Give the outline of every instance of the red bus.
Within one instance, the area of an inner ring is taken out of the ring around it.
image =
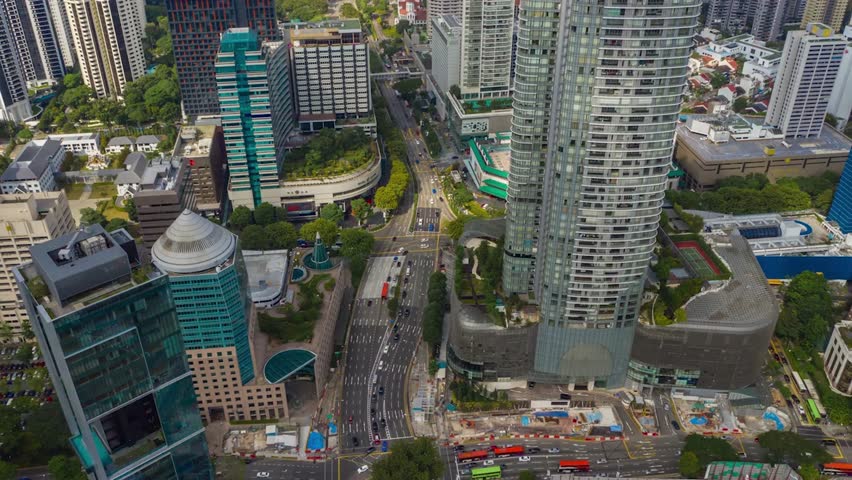
[[[516,455],[523,455],[525,451],[524,446],[510,446],[503,448],[497,448],[493,450],[496,457],[506,457]]]
[[[820,470],[822,474],[827,475],[835,475],[852,476],[852,463],[843,463],[836,462],[832,463],[827,463],[820,466]]]
[[[483,460],[488,458],[488,452],[484,450],[476,450],[478,451],[463,452],[458,454],[457,458],[460,463],[466,463],[474,461],[478,461]]]
[[[382,299],[386,299],[388,298],[389,288],[389,284],[386,282],[384,282],[382,288],[381,297]]]
[[[590,462],[587,460],[562,460],[559,464],[559,473],[584,472],[588,472],[590,469]]]

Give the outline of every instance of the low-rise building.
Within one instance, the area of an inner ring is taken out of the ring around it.
[[[0,194],[45,192],[58,190],[55,180],[55,174],[59,172],[63,161],[65,152],[60,142],[55,140],[48,140],[38,143],[32,142],[28,143],[14,160],[0,176]]]
[[[833,391],[852,398],[852,313],[847,320],[840,322],[835,325],[824,355],[824,369],[830,385]]]
[[[289,259],[288,250],[253,251],[247,250],[242,252],[247,272],[247,288],[251,302],[258,308],[267,308],[280,304],[286,296],[289,271]]]
[[[427,19],[427,11],[425,7],[421,6],[421,2],[418,0],[398,0],[397,5],[397,15],[395,18],[395,24],[402,20],[407,20],[412,25],[426,25]]]
[[[46,192],[22,194],[0,195],[0,322],[11,330],[11,341],[22,341],[28,322],[28,316],[20,298],[18,289],[12,273],[13,268],[30,261],[30,247],[35,244],[59,237],[74,230],[75,226],[65,193],[61,190],[56,192]]]
[[[116,154],[122,152],[125,148],[131,152],[135,150],[135,143],[133,138],[124,136],[120,136],[111,138],[108,143],[106,149],[106,154]]]
[[[135,147],[136,151],[149,153],[157,151],[160,140],[157,136],[151,135],[141,135],[135,139]]]
[[[93,133],[56,134],[49,134],[46,139],[60,141],[65,151],[70,152],[76,155],[101,155],[100,144],[100,135],[97,131]]]
[[[189,169],[189,176],[196,199],[196,211],[205,216],[219,216],[222,208],[222,204],[226,199],[225,191],[226,167],[227,163],[222,126],[214,124],[197,124],[182,127],[175,144],[173,156],[185,160]]]
[[[840,174],[843,170],[852,144],[852,140],[827,125],[819,138],[784,138],[779,130],[764,127],[759,119],[748,119],[734,115],[724,117],[700,115],[682,116],[677,128],[675,155],[676,162],[686,171],[686,188],[700,191],[713,189],[719,180],[730,177],[738,177],[753,173],[760,173],[772,178],[804,176],[818,176],[827,170]]]
[[[188,170],[186,166],[186,162],[180,159],[164,158],[150,160],[142,175],[142,182],[139,189],[133,194],[143,244],[148,248],[152,247],[154,243],[166,230],[184,209],[195,209],[195,198],[191,183],[188,179]]]
[[[729,461],[720,461],[708,463],[704,478],[707,480],[740,480],[744,479],[763,480],[801,480],[802,478],[791,466],[784,464],[778,464],[774,465],[767,463],[741,462]]]
[[[148,167],[148,161],[145,155],[139,152],[133,152],[128,155],[125,160],[124,165],[125,170],[117,175],[114,182],[116,186],[118,196],[126,198],[132,198],[142,187],[145,171]]]
[[[510,146],[511,137],[509,133],[496,133],[484,139],[472,139],[467,142],[470,149],[470,156],[465,159],[465,166],[472,179],[480,191],[489,195],[506,200],[511,157]]]

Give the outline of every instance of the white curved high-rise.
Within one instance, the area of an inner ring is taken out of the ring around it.
[[[512,149],[504,269],[504,287],[507,293],[533,293],[531,299],[539,305],[541,315],[531,380],[593,386],[620,386],[624,381],[647,266],[653,250],[687,70],[687,63],[702,0],[524,0],[521,4],[513,103]]]

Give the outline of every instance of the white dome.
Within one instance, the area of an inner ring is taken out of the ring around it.
[[[169,273],[185,274],[202,272],[220,265],[233,256],[238,238],[226,229],[207,220],[188,210],[184,210],[160,238],[155,243],[152,249],[153,262],[162,269]]]

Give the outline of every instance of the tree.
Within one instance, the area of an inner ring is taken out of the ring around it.
[[[84,208],[80,210],[81,215],[80,224],[82,226],[88,226],[98,224],[103,225],[107,223],[106,219],[103,214],[96,210],[91,208]]]
[[[121,218],[113,218],[107,222],[104,228],[107,232],[111,232],[122,228],[126,228],[128,225],[127,221]]]
[[[698,460],[698,473],[703,472],[708,464],[715,461],[729,461],[739,459],[738,455],[731,444],[722,439],[713,437],[707,437],[695,434],[691,434],[686,437],[686,441],[682,451],[682,456],[688,453],[693,453]]]
[[[373,234],[362,229],[356,229],[343,229],[340,233],[340,239],[342,246],[340,251],[342,256],[352,259],[361,256],[368,256],[372,250],[375,240]]]
[[[799,472],[803,479],[804,480],[818,480],[822,477],[820,473],[816,466],[809,464],[804,465],[800,465]]]
[[[832,126],[836,128],[838,124],[838,120],[837,119],[834,115],[830,113],[826,113],[825,118],[825,123],[827,123]]]
[[[360,225],[368,219],[372,213],[372,206],[366,202],[363,198],[358,198],[351,201],[350,205],[352,210],[353,215],[357,218]]]
[[[757,436],[761,447],[767,450],[766,460],[770,463],[787,463],[800,465],[807,464],[811,465],[831,461],[832,457],[820,445],[793,432],[783,431],[769,431]]]
[[[456,84],[452,85],[451,85],[449,89],[449,93],[458,99],[461,99],[461,92],[460,87]]]
[[[743,110],[749,106],[749,100],[745,95],[740,97],[736,98],[733,104],[733,110],[738,113],[742,112]]]
[[[396,25],[395,28],[397,33],[401,35],[406,34],[404,33],[411,29],[411,25],[409,21],[405,19],[400,19]]]
[[[360,14],[356,8],[352,4],[348,3],[344,3],[341,7],[340,11],[342,18],[359,18]]]
[[[138,214],[134,198],[126,198],[123,203],[125,210],[128,214],[129,219],[133,221],[138,221]]]
[[[267,202],[263,202],[255,208],[254,213],[254,220],[256,224],[263,226],[270,225],[276,221],[276,212],[275,207],[271,204]]]
[[[62,456],[53,456],[48,463],[48,469],[54,480],[86,480],[87,476],[83,473],[80,461],[76,457]]]
[[[397,82],[393,85],[393,88],[398,91],[403,98],[410,100],[412,99],[414,95],[422,85],[422,80],[419,78],[411,78],[409,79],[401,80]]]
[[[722,74],[718,72],[714,72],[711,76],[711,85],[713,89],[718,89],[727,84],[729,80]]]
[[[698,457],[694,452],[684,452],[681,456],[679,462],[679,470],[682,476],[689,478],[699,478],[704,471],[701,467]]]
[[[291,249],[295,247],[298,239],[298,233],[294,225],[288,222],[281,221],[265,226],[264,230],[269,239],[271,249]]]
[[[824,214],[827,213],[831,206],[833,200],[834,194],[834,189],[830,189],[822,192],[818,195],[814,201],[814,207]]]
[[[301,238],[310,241],[314,241],[318,232],[323,242],[327,245],[331,245],[336,242],[339,230],[336,224],[324,218],[319,218],[311,222],[306,223],[301,227],[300,232]]]
[[[252,223],[252,211],[246,207],[241,205],[235,208],[231,214],[229,221],[229,225],[235,230],[239,231]]]
[[[799,342],[803,340],[811,347],[819,345],[827,333],[829,325],[829,320],[833,320],[834,315],[832,298],[829,292],[827,282],[823,276],[809,271],[805,271],[794,277],[784,292],[784,298],[781,312],[776,328],[777,335],[782,338]]]
[[[320,211],[320,217],[330,221],[337,225],[343,220],[343,212],[337,204],[333,203],[330,203],[323,206]]]
[[[444,222],[443,229],[446,234],[455,241],[458,241],[463,233],[466,223],[474,217],[466,215],[460,215],[460,216],[448,222]]]
[[[243,249],[252,250],[267,250],[271,247],[271,242],[263,227],[258,225],[249,225],[244,228],[240,234],[240,243]]]
[[[439,456],[438,451],[433,441],[428,438],[421,437],[414,440],[409,440],[392,443],[390,454],[384,456],[378,461],[373,464],[372,475],[372,480],[430,480],[442,477],[444,469],[444,465]]]
[[[6,462],[0,461],[0,480],[15,480],[17,477],[16,471],[16,467],[11,464]]]
[[[536,480],[536,476],[534,471],[528,470],[523,470],[525,471],[521,471],[519,476],[519,480]]]
[[[399,196],[391,189],[388,184],[377,189],[373,199],[376,207],[386,212],[394,210],[399,206]]]

